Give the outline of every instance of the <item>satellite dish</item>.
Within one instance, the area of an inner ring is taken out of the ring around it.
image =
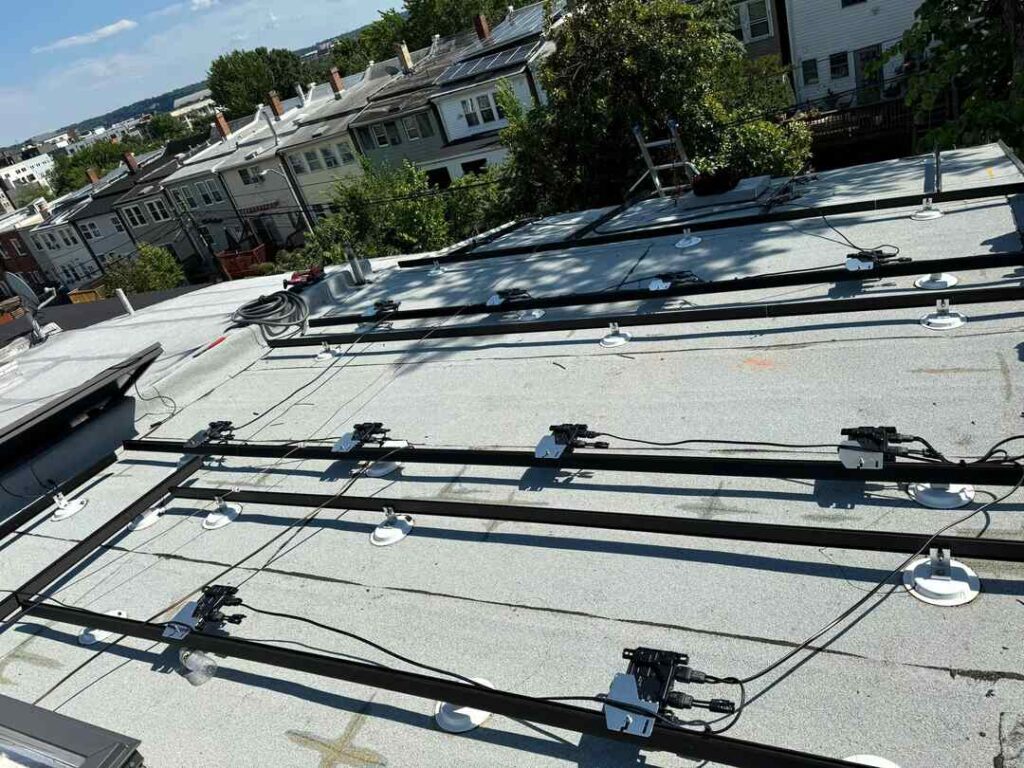
[[[15,295],[20,297],[24,306],[27,311],[36,311],[40,305],[40,299],[26,282],[16,274],[11,272],[5,272],[5,278],[6,282]]]

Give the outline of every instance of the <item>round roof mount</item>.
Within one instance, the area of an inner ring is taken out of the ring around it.
[[[72,500],[66,500],[62,494],[57,494],[56,498],[57,504],[57,508],[51,516],[51,520],[56,521],[62,521],[75,515],[84,509],[88,504],[88,499],[84,497],[79,497]]]
[[[926,290],[940,290],[950,288],[958,284],[959,280],[955,275],[944,273],[932,273],[934,274],[923,275],[915,280],[915,287]]]
[[[203,523],[203,528],[207,530],[216,530],[224,527],[235,521],[239,516],[242,510],[241,505],[222,502],[217,508],[209,512]]]
[[[391,546],[401,541],[410,534],[414,526],[414,521],[412,517],[407,515],[390,515],[373,530],[370,535],[370,543],[375,546],[382,547]]]
[[[486,711],[468,707],[463,707],[443,702],[436,702],[434,712],[435,721],[442,730],[451,733],[464,733],[479,727],[491,717],[491,713]],[[487,680],[480,678],[470,678],[476,683],[482,686],[493,689],[495,686]]]
[[[972,485],[914,483],[907,486],[906,492],[916,502],[926,507],[934,509],[957,509],[965,506],[973,501],[975,496],[975,489]]]
[[[402,466],[400,463],[388,461],[375,461],[366,466],[358,467],[352,472],[373,478],[383,478],[399,470]]]
[[[600,341],[601,346],[607,348],[612,348],[621,346],[631,341],[632,337],[628,332],[622,331],[617,323],[611,323],[609,327],[609,333],[604,336]]]
[[[975,572],[964,564],[954,559],[949,559],[945,567],[931,557],[921,557],[910,563],[903,571],[903,584],[907,591],[917,599],[928,604],[944,607],[953,607],[967,604],[975,599],[980,593],[980,580]]]
[[[110,631],[91,628],[84,628],[78,636],[78,644],[85,646],[90,646],[107,641],[114,633]],[[127,614],[124,610],[120,609],[105,612],[105,615],[121,618],[125,618]]]
[[[964,325],[967,321],[967,317],[959,312],[953,311],[938,311],[928,314],[921,318],[920,324],[926,328],[937,331],[944,331],[956,329]]]
[[[128,530],[133,532],[144,530],[151,527],[157,523],[168,508],[168,504],[160,504],[146,510],[137,516],[128,526]]]

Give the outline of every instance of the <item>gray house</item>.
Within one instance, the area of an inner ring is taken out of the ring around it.
[[[349,128],[361,152],[373,162],[397,165],[404,160],[419,164],[432,162],[440,155],[448,139],[430,99],[436,89],[435,80],[476,39],[475,32],[469,32],[443,39],[436,39],[430,48],[411,55],[404,49],[398,59],[404,73],[373,95],[366,107],[350,124]],[[432,183],[445,186],[452,180],[446,168],[430,174]]]

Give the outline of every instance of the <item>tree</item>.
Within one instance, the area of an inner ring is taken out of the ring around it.
[[[134,138],[128,138],[118,142],[110,141],[97,142],[71,155],[57,156],[54,167],[49,173],[47,180],[54,193],[59,196],[80,188],[88,183],[86,170],[93,167],[102,175],[116,168],[122,161],[123,154],[127,151],[139,154],[161,144]]]
[[[183,121],[173,116],[169,113],[157,113],[152,116],[148,124],[148,133],[153,139],[164,142],[183,137],[189,133],[188,125]]]
[[[926,144],[947,147],[965,143],[980,143],[1002,139],[1018,150],[1024,150],[1024,9],[1018,0],[925,0],[915,13],[915,22],[892,53],[905,59],[908,76],[907,103],[924,119],[952,92],[953,116],[925,138]]]
[[[236,117],[253,112],[258,105],[265,102],[269,91],[276,90],[285,98],[292,93],[295,84],[304,84],[307,72],[298,55],[288,50],[261,47],[248,51],[233,51],[217,58],[211,63],[207,78],[207,84],[212,93],[212,98],[231,115]]]
[[[119,288],[130,294],[172,289],[181,285],[185,282],[184,272],[179,262],[167,249],[140,242],[137,257],[124,259],[108,268],[102,284],[109,294]]]
[[[12,202],[15,208],[21,208],[41,197],[47,200],[53,199],[54,195],[53,191],[45,185],[37,182],[17,186],[14,191]]]
[[[405,0],[406,22],[406,39],[410,47],[420,48],[429,45],[433,35],[449,36],[463,32],[470,26],[476,14],[481,13],[485,15],[492,26],[505,17],[509,5],[520,6],[531,0],[517,0],[511,3],[507,0]]]
[[[638,124],[647,137],[667,135],[667,121],[676,120],[690,158],[702,173],[728,166],[747,174],[797,172],[809,156],[810,143],[806,128],[796,123],[778,124],[763,117],[787,109],[790,98],[777,65],[749,61],[743,48],[732,32],[731,5],[723,0],[687,3],[676,0],[592,0],[577,6],[555,31],[558,48],[546,61],[540,76],[549,103],[524,112],[504,88],[498,100],[511,122],[503,137],[510,150],[508,177],[512,204],[519,210],[545,212],[564,211],[619,202],[644,170],[631,129]]]

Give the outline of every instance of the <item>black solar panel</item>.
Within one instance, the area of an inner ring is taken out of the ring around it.
[[[536,46],[535,41],[527,44],[489,55],[456,63],[447,68],[437,81],[439,85],[443,85],[477,76],[489,72],[524,63],[528,60],[530,54]]]

